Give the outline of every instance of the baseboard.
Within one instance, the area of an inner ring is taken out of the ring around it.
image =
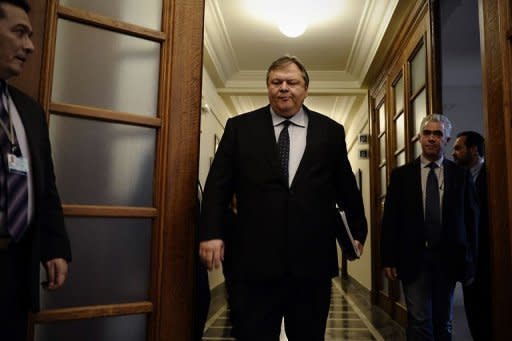
[[[368,294],[369,298],[371,294],[371,292],[367,287],[363,285],[357,280],[353,277],[348,274],[348,276],[347,280],[351,282],[354,286]]]

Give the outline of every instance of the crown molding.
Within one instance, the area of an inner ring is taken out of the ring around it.
[[[395,10],[399,0],[391,0],[387,1],[377,0],[367,0],[361,18],[348,60],[346,71],[350,74],[361,83],[362,83],[376,54],[378,48]]]
[[[205,29],[204,36],[204,47],[210,58],[222,82],[224,83],[239,71],[238,62],[227,30],[223,18],[219,5],[218,0],[207,0],[205,3],[205,12],[204,25]]]

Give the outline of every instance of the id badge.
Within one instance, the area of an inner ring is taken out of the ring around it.
[[[15,173],[21,175],[27,175],[28,169],[28,161],[25,157],[21,156],[19,157],[14,154],[8,152],[7,156],[8,164],[8,168],[10,173]]]

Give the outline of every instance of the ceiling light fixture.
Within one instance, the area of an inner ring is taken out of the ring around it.
[[[286,36],[291,38],[295,38],[298,37],[304,33],[307,27],[307,23],[301,22],[286,21],[281,23],[280,24],[279,22],[278,27],[281,33],[282,33]]]
[[[280,31],[285,35],[291,38],[296,38],[303,34],[310,25],[327,20],[340,11],[343,6],[344,0],[281,0],[277,2],[274,0],[245,0],[245,6],[248,12],[254,16],[275,25],[276,23]]]

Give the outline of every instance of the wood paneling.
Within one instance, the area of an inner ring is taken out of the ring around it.
[[[195,281],[195,216],[197,212],[197,188],[200,120],[202,65],[204,0],[174,0],[168,17],[163,19],[164,25],[170,25],[164,30],[170,32],[170,37],[165,47],[163,78],[164,87],[169,89],[169,96],[162,98],[164,113],[159,139],[169,143],[159,143],[160,166],[156,167],[162,171],[157,178],[158,184],[162,189],[161,207],[157,207],[161,212],[158,229],[155,229],[154,239],[161,242],[153,248],[153,256],[161,259],[161,264],[154,264],[156,269],[153,273],[160,273],[160,277],[153,280],[152,299],[157,305],[156,317],[151,321],[152,331],[151,340],[191,340],[193,329]]]
[[[412,7],[402,27],[391,44],[391,48],[380,72],[370,84],[369,96],[370,100],[372,158],[370,159],[372,195],[371,201],[372,231],[372,252],[374,256],[372,261],[372,300],[404,327],[407,322],[407,313],[405,307],[398,302],[400,295],[400,287],[398,281],[389,281],[389,289],[386,294],[380,290],[380,285],[382,270],[380,256],[380,223],[383,211],[380,181],[380,168],[381,164],[379,138],[379,121],[377,108],[380,104],[385,105],[386,119],[386,159],[387,177],[397,164],[396,155],[405,152],[406,162],[412,161],[413,149],[412,144],[416,141],[414,136],[416,132],[412,130],[411,101],[421,90],[426,89],[427,95],[426,112],[431,113],[433,108],[437,107],[439,89],[435,86],[436,82],[437,64],[433,60],[433,39],[431,17],[431,1],[419,0]],[[409,92],[411,77],[409,67],[410,62],[422,45],[425,45],[426,61],[425,70],[426,74],[425,83],[414,95]],[[404,93],[404,102],[401,110],[397,112],[395,105],[395,86],[399,79],[403,79]],[[404,120],[404,146],[397,148],[396,143],[397,129],[395,119],[401,116]]]
[[[119,33],[154,41],[161,42],[165,40],[166,34],[163,32],[150,29],[136,25],[127,23],[107,17],[86,11],[62,6],[59,6],[57,10],[60,18],[68,19],[95,27],[104,29]]]
[[[153,127],[159,128],[161,125],[161,119],[157,117],[146,116],[120,112],[111,111],[111,110],[95,108],[78,105],[59,103],[51,103],[49,109],[51,113],[56,114],[73,117],[93,119],[110,122],[128,124],[140,126]]]
[[[407,316],[407,310],[405,306],[399,303],[395,303],[393,316],[396,321],[404,328],[407,328],[408,317]]]
[[[431,10],[429,16],[431,29],[428,34],[429,34],[428,39],[432,40],[431,49],[427,53],[427,59],[429,62],[429,68],[428,72],[431,74],[432,80],[430,83],[430,87],[428,90],[432,95],[429,103],[432,113],[442,113],[442,78],[441,72],[433,72],[436,70],[441,70],[441,56],[440,52],[441,44],[440,38],[441,34],[441,29],[439,23],[441,22],[439,6],[441,0],[431,0]],[[433,91],[437,89],[439,91]]]
[[[152,240],[150,301],[116,305],[76,307],[67,309],[47,310],[32,316],[29,331],[29,340],[33,339],[34,323],[47,323],[66,320],[134,314],[149,314],[148,340],[192,340],[194,310],[195,266],[195,224],[199,146],[202,62],[204,0],[163,0],[162,32],[154,31],[84,11],[59,6],[57,0],[31,1],[33,9],[30,16],[34,29],[33,39],[37,49],[27,66],[24,74],[12,83],[39,100],[47,112],[91,119],[153,127],[157,132],[157,157],[155,171],[155,207],[129,207],[82,205],[63,205],[66,216],[93,216],[154,218]],[[158,107],[158,117],[149,117],[61,103],[51,103],[51,94],[57,18],[62,18],[129,35],[162,43]]]
[[[370,193],[377,193],[380,195],[372,195],[370,203],[371,207],[375,207],[378,208],[381,190],[379,170],[380,162],[380,150],[378,137],[380,136],[378,107],[382,97],[386,98],[383,91],[379,91],[380,97],[373,97],[369,94],[369,104],[370,122],[369,126],[370,140],[370,154],[373,160],[371,163],[370,172]],[[373,256],[371,265],[372,279],[371,299],[374,304],[378,301],[378,288],[380,287],[379,283],[381,276],[382,269],[379,256]],[[372,255],[380,255],[380,228],[372,228],[371,235]],[[371,209],[371,222],[375,221],[379,222],[381,218],[380,210],[376,209]],[[377,159],[374,158],[378,155]]]
[[[44,44],[45,42],[45,47],[43,55],[43,63],[40,72],[40,92],[39,99],[46,113],[48,119],[50,115],[49,108],[51,100],[51,91],[53,79],[54,62],[57,30],[57,22],[58,14],[57,16],[58,0],[48,0],[47,2],[46,14],[45,37]]]
[[[512,256],[511,252],[512,240],[511,232],[512,226],[512,132],[512,124],[510,102],[512,98],[511,90],[512,82],[510,44],[507,40],[507,33],[510,29],[510,1],[504,0],[480,0],[479,5],[483,95],[485,124],[489,214],[489,225],[491,244],[492,300],[493,340],[512,340],[512,325],[510,321],[510,308],[512,304],[512,292],[510,285],[512,278]]]
[[[393,314],[389,313],[393,311],[393,301],[389,298],[390,297],[381,291],[380,291],[378,292],[377,293],[377,304],[385,311],[390,315],[392,315]]]
[[[38,323],[45,323],[63,321],[94,318],[141,314],[146,314],[152,312],[153,306],[151,302],[144,301],[146,302],[140,302],[121,304],[87,306],[75,308],[69,308],[45,310],[45,311],[34,316],[33,322]]]
[[[82,205],[67,205],[62,205],[64,214],[68,216],[111,217],[120,217],[125,218],[129,217],[134,218],[153,218],[158,216],[158,211],[156,208],[146,207],[140,207],[106,206]]]

